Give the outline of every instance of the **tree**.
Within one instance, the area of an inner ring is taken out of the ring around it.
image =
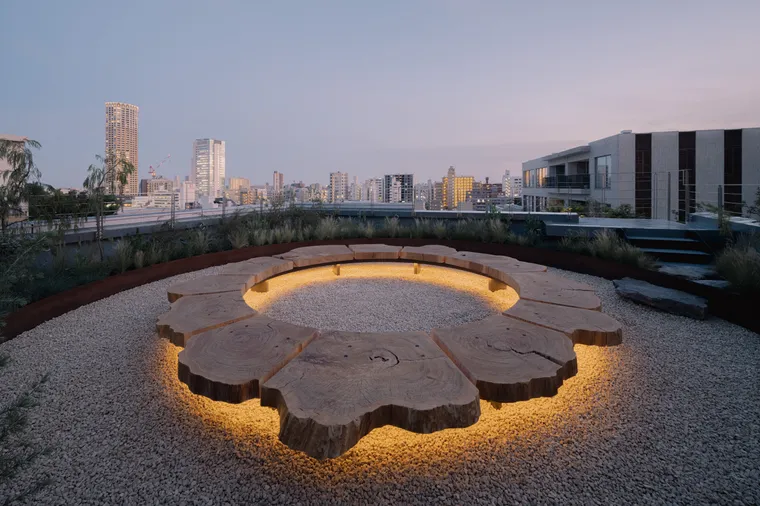
[[[91,164],[88,169],[88,175],[83,184],[88,194],[90,205],[95,218],[96,228],[96,236],[101,260],[104,259],[102,241],[104,218],[113,205],[106,205],[110,198],[112,202],[117,183],[121,190],[127,184],[128,176],[135,171],[135,166],[128,161],[111,153],[108,153],[104,156],[96,155],[96,159],[100,164]]]
[[[10,215],[21,212],[21,205],[24,201],[26,195],[27,185],[30,179],[38,179],[41,174],[34,162],[32,149],[40,149],[41,143],[24,138],[18,140],[0,138],[0,160],[6,161],[10,169],[0,174],[0,230],[4,236],[7,231]]]

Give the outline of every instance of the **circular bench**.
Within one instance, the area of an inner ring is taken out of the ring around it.
[[[377,244],[302,247],[274,257],[263,257],[224,266],[220,273],[172,285],[167,289],[171,308],[157,323],[158,334],[185,348],[179,353],[178,376],[193,392],[218,401],[237,403],[259,397],[261,405],[276,408],[280,414],[280,441],[317,459],[333,458],[343,454],[373,429],[388,424],[421,433],[473,425],[480,416],[480,399],[495,402],[512,402],[556,394],[563,381],[577,373],[574,343],[603,346],[620,344],[622,337],[621,324],[601,312],[601,303],[591,287],[546,272],[546,267],[501,256],[458,251],[444,246],[400,247]],[[521,298],[510,309],[477,322],[425,332],[382,333],[324,332],[267,318],[246,304],[242,296],[249,290],[266,290],[269,278],[294,270],[332,264],[337,275],[342,262],[401,261],[414,263],[415,274],[425,262],[466,270],[491,278],[490,289],[511,286]]]

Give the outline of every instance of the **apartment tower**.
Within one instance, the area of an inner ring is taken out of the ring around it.
[[[138,124],[139,106],[118,102],[105,102],[105,156],[110,156],[130,162],[135,168],[134,172],[128,175],[126,185],[122,188],[118,188],[110,177],[106,182],[108,192],[113,185],[115,192],[125,195],[136,196],[139,192],[138,163]]]
[[[225,140],[208,139],[196,139],[193,143],[193,153],[191,173],[193,177],[193,181],[196,185],[196,195],[199,197],[204,196],[212,198],[221,197],[224,189],[226,173],[225,164],[226,159],[225,152]]]

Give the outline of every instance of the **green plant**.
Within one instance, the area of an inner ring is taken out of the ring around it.
[[[134,259],[134,251],[131,243],[125,239],[121,239],[116,242],[114,249],[114,262],[119,272],[123,273],[131,267]]]
[[[34,448],[24,436],[24,432],[28,425],[28,412],[37,405],[37,399],[48,379],[47,373],[18,395],[8,404],[0,407],[0,487],[12,493],[4,498],[4,505],[25,501],[53,482],[48,478],[44,477],[35,481],[33,485],[13,490],[12,481],[39,458],[49,452],[48,448]],[[5,368],[10,362],[8,355],[0,355],[0,368]]]
[[[141,250],[139,250],[134,252],[134,258],[133,262],[136,269],[140,269],[144,267],[145,261],[145,252]]]
[[[211,238],[209,233],[205,227],[201,227],[190,232],[188,244],[190,256],[205,254],[209,250],[211,242]]]
[[[244,226],[240,225],[231,231],[228,236],[228,239],[233,248],[237,249],[242,248],[249,246],[249,234]]]
[[[497,218],[492,218],[494,219],[489,219],[486,223],[490,237],[491,242],[500,243],[506,243],[510,237],[510,233],[509,229],[503,221]]]
[[[387,236],[388,237],[393,238],[398,237],[401,230],[400,220],[398,216],[394,216],[392,217],[386,217],[384,221],[384,230]]]
[[[168,251],[160,242],[156,240],[152,240],[148,245],[146,249],[145,262],[147,265],[151,265],[159,263],[165,261]]]
[[[374,222],[368,221],[364,223],[363,232],[363,236],[367,238],[371,238],[374,236],[375,232],[375,227],[373,223]]]
[[[448,228],[446,224],[443,220],[436,220],[432,226],[432,234],[435,238],[440,239],[445,239],[448,234]]]
[[[608,229],[604,229],[595,233],[590,242],[588,248],[590,254],[597,257],[637,266],[645,269],[652,269],[656,266],[654,260],[638,248],[632,245],[617,235],[614,231]]]
[[[32,149],[38,149],[42,146],[37,141],[25,139],[21,140],[0,139],[0,160],[4,160],[11,169],[0,172],[0,230],[4,236],[7,232],[9,221],[12,215],[21,213],[21,205],[28,196],[30,179],[39,178],[41,174],[34,162]]]
[[[738,237],[737,241],[727,246],[716,258],[716,268],[719,274],[731,283],[732,287],[741,293],[760,294],[760,235],[756,234],[750,235],[743,234]]]
[[[274,240],[275,243],[288,243],[293,242],[295,235],[294,231],[291,227],[287,225],[282,225],[284,226],[277,227],[273,230]]]
[[[325,217],[319,220],[314,233],[316,240],[322,240],[333,239],[339,234],[339,224],[336,218],[329,216],[330,217]]]

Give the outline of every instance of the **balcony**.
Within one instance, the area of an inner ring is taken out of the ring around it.
[[[590,193],[590,174],[575,174],[573,175],[561,175],[544,177],[541,182],[541,186],[548,189],[553,192],[562,193]]]

